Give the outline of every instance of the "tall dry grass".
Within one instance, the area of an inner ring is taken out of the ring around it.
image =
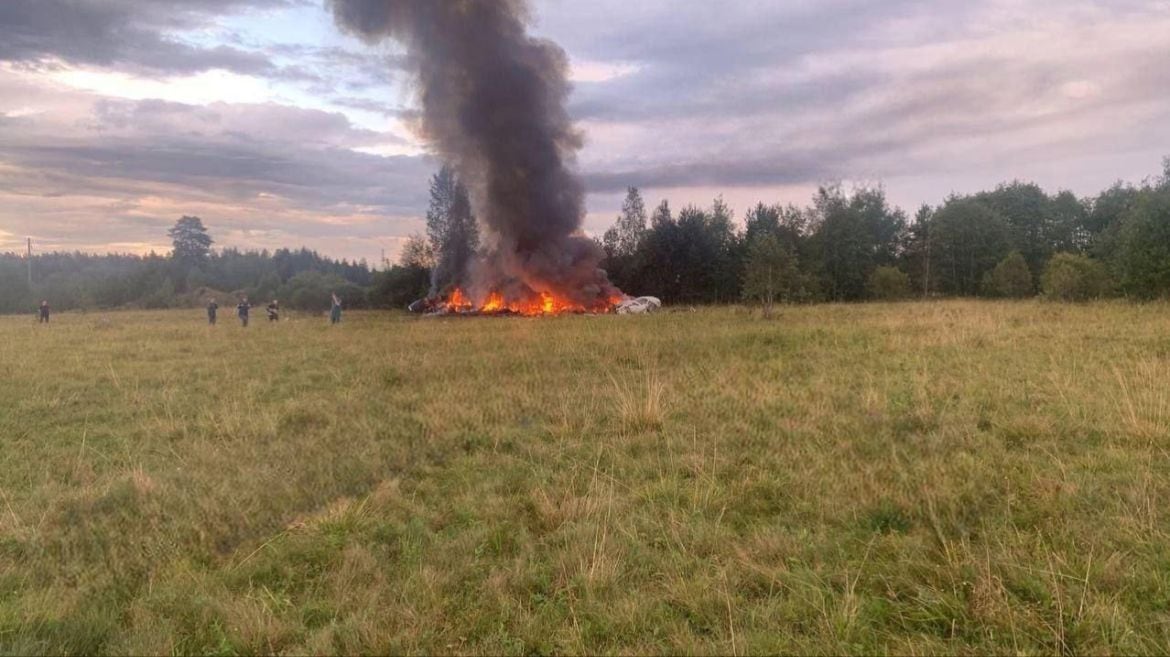
[[[1163,502],[1170,491],[1170,308],[1162,305],[943,302],[784,308],[770,321],[737,308],[641,317],[425,320],[390,314],[355,314],[338,328],[304,316],[273,326],[206,328],[196,312],[62,315],[46,328],[21,318],[0,318],[0,651],[20,653],[692,653],[1167,653],[1170,528]]]

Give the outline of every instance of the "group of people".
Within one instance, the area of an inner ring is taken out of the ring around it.
[[[246,297],[242,297],[236,308],[238,317],[243,327],[247,327],[249,323],[249,317],[252,306]],[[342,308],[342,302],[336,293],[331,293],[332,303],[330,313],[330,324],[337,324],[341,322]],[[266,311],[269,322],[279,322],[280,309],[278,300],[274,299],[266,306]],[[48,300],[43,300],[38,307],[38,323],[50,323],[50,306]],[[215,299],[211,299],[206,308],[209,325],[216,325],[219,305]]]
[[[237,315],[243,327],[247,327],[252,306],[245,295],[236,306]],[[342,303],[336,293],[331,293],[332,303],[330,314],[330,324],[336,324],[341,321]],[[274,299],[266,307],[266,311],[269,322],[279,322],[280,309],[278,300]],[[213,325],[217,324],[218,304],[215,299],[210,299],[207,309],[208,324]]]

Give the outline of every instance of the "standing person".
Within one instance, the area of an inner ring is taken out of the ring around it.
[[[249,311],[251,307],[248,301],[247,297],[243,297],[239,304],[237,306],[237,313],[243,327],[247,327],[249,320]]]
[[[271,322],[275,322],[279,320],[279,306],[278,301],[275,299],[270,302],[266,308],[268,320]]]
[[[38,323],[49,323],[50,319],[50,307],[47,300],[42,300],[42,301],[39,307],[39,316]]]
[[[331,324],[337,324],[341,321],[342,305],[340,298],[334,293],[332,293],[332,305],[330,315],[330,320]]]
[[[216,299],[211,299],[207,307],[207,311],[208,321],[210,325],[216,325],[217,321],[217,315],[218,305]]]

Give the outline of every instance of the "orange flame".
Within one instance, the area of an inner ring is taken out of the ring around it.
[[[492,292],[480,310],[483,312],[497,312],[504,309],[504,301],[502,296],[497,292]]]
[[[509,302],[497,291],[491,292],[479,307],[461,289],[456,288],[450,295],[447,301],[439,306],[439,312],[490,314],[516,314],[526,316],[543,316],[570,313],[608,313],[622,300],[619,298],[608,299],[589,307],[561,298],[548,291],[541,292],[538,296],[526,300]]]
[[[469,298],[465,296],[461,289],[456,288],[451,295],[447,303],[447,306],[450,310],[461,311],[471,310],[474,305]]]

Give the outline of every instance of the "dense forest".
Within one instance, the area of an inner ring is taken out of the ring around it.
[[[611,279],[628,294],[657,296],[667,303],[724,303],[745,300],[764,304],[944,296],[1031,297],[1076,300],[1118,296],[1139,300],[1170,297],[1170,160],[1161,175],[1136,184],[1118,182],[1094,197],[1080,199],[1067,190],[1049,194],[1035,184],[1016,181],[977,194],[948,197],[939,207],[922,206],[912,216],[888,203],[882,187],[821,186],[808,206],[756,204],[739,221],[721,198],[708,207],[685,206],[675,211],[665,199],[649,212],[638,189],[630,188],[617,221],[599,241]],[[19,254],[0,254],[0,313],[31,312],[42,298],[58,309],[135,307],[160,308],[199,304],[209,294],[280,300],[290,308],[326,309],[330,292],[337,292],[349,307],[401,308],[417,298],[446,290],[469,264],[480,241],[465,188],[446,167],[432,178],[426,234],[410,238],[396,265],[376,272],[366,264],[329,259],[309,250],[245,251],[212,248],[213,239],[197,217],[183,217],[170,232],[175,248],[171,254],[142,256],[59,253],[33,256],[31,288],[27,260]]]

